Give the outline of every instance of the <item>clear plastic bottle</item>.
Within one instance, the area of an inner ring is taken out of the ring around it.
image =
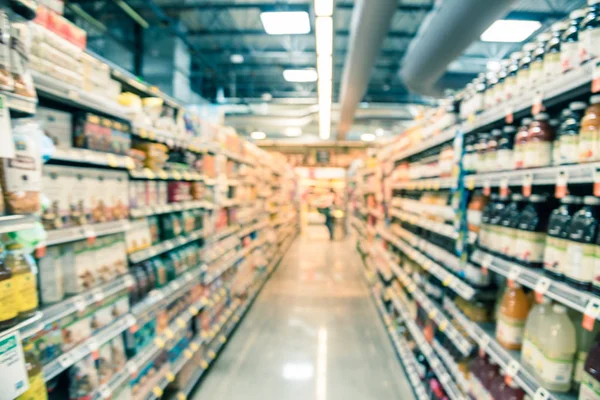
[[[526,320],[521,356],[521,361],[523,365],[534,370],[539,360],[542,356],[540,349],[540,343],[538,335],[540,326],[540,321],[543,316],[549,313],[552,307],[550,299],[543,297],[542,303],[534,305]]]
[[[561,48],[562,36],[569,26],[568,21],[561,21],[552,25],[551,32],[552,30],[552,37],[547,45],[546,52],[544,59],[544,74],[547,82],[554,77],[561,74]]]
[[[559,392],[567,392],[571,389],[574,363],[577,349],[576,336],[575,328],[567,313],[567,308],[561,304],[554,304],[550,312],[541,317],[538,323],[538,329],[536,334],[539,338],[540,349],[542,356],[538,361],[536,368],[539,380],[544,387],[549,390]]]
[[[12,243],[7,246],[7,254],[5,260],[6,266],[12,271],[15,288],[15,303],[19,312],[19,319],[26,319],[32,316],[37,312],[39,305],[36,280],[34,273],[35,267],[32,263],[33,259],[23,253],[23,245],[16,243]]]
[[[569,26],[563,34],[561,48],[561,68],[563,73],[572,69],[579,65],[579,37],[580,25],[587,13],[586,9],[579,9],[570,13],[569,17],[570,19]]]

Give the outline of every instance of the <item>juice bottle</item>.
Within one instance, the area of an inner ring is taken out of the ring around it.
[[[15,288],[12,271],[5,266],[3,254],[3,250],[0,246],[0,330],[4,330],[16,324],[18,320],[18,310],[14,305],[16,293],[15,292]]]
[[[488,363],[488,358],[487,354],[482,355],[484,356],[479,355],[471,362],[470,367],[470,372],[468,382],[469,382],[470,392],[478,399],[483,398],[483,394],[484,390],[481,381],[481,374],[483,370],[487,367]]]
[[[530,307],[530,301],[520,285],[514,284],[512,288],[508,287],[503,295],[500,307],[496,329],[496,337],[499,343],[508,350],[516,350],[520,349],[522,345],[526,319],[529,313]]]
[[[567,392],[571,389],[574,361],[577,348],[575,327],[567,314],[567,310],[565,306],[560,304],[554,304],[550,313],[545,314],[540,320],[538,326],[537,334],[540,338],[539,342],[542,355],[536,366],[536,370],[543,386],[548,390],[560,392]]]
[[[567,238],[569,225],[575,212],[575,207],[582,203],[581,197],[573,196],[565,196],[561,201],[561,205],[551,212],[548,224],[544,257],[544,268],[546,273],[554,278],[562,279],[563,275],[563,271],[568,265],[566,261]]]
[[[591,332],[582,327],[583,321],[583,314],[579,313],[572,319],[576,330],[577,342],[577,351],[573,377],[574,385],[578,388],[581,382],[584,370],[584,365],[588,356],[588,352],[592,346],[595,337],[600,331],[600,324],[594,324],[594,328]]]
[[[27,371],[29,384],[29,388],[26,392],[19,396],[18,396],[16,400],[46,400],[48,399],[46,386],[38,351],[34,347],[33,342],[28,342],[23,347],[25,359],[25,363]]]
[[[25,319],[33,316],[36,312],[39,306],[36,281],[33,271],[34,267],[31,263],[33,262],[30,257],[26,257],[23,251],[22,245],[17,243],[12,243],[7,246],[8,251],[5,260],[5,265],[12,271],[15,290],[15,305],[18,310],[19,319]]]
[[[500,374],[500,370],[499,366],[495,361],[490,359],[489,363],[483,368],[480,374],[480,381],[482,386],[483,394],[482,399],[492,399],[490,392],[490,390],[494,381]]]
[[[492,399],[499,399],[503,390],[506,385],[504,377],[506,371],[502,370],[501,370],[499,375],[493,380],[489,393]]]
[[[499,253],[508,258],[513,258],[515,255],[514,251],[515,247],[516,233],[516,225],[518,222],[518,217],[523,207],[523,196],[519,194],[513,194],[511,197],[511,202],[506,206],[501,214],[498,230],[500,234],[497,240],[499,243]]]
[[[565,280],[571,285],[577,288],[586,290],[590,289],[592,281],[594,277],[595,263],[595,243],[598,223],[597,216],[600,203],[600,198],[592,196],[585,196],[583,200],[584,205],[580,210],[575,213],[569,226],[567,240],[567,267],[564,272]]]
[[[600,399],[600,335],[597,335],[594,340],[593,346],[589,350],[587,358],[584,365],[584,370],[582,375],[582,379],[579,392],[578,400],[596,400]]]
[[[540,344],[538,338],[540,323],[541,319],[551,311],[551,302],[549,298],[544,297],[541,303],[534,306],[528,316],[525,327],[524,336],[521,354],[521,361],[523,365],[529,367],[534,371],[538,361],[541,357]]]
[[[526,205],[516,219],[516,227],[515,252],[514,256],[518,262],[530,267],[538,268],[543,267],[547,226],[547,217],[549,214],[548,204],[548,199],[546,195],[534,195],[528,196]]]
[[[489,223],[489,234],[487,242],[488,246],[488,249],[496,253],[500,253],[500,246],[498,238],[501,234],[500,227],[500,223],[502,216],[502,214],[508,202],[508,197],[498,197],[498,200],[494,203],[494,207],[490,216]]]

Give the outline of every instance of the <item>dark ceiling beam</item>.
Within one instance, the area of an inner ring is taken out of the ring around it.
[[[263,29],[251,30],[241,30],[232,29],[228,30],[191,30],[187,32],[189,37],[204,37],[227,36],[260,36],[283,37],[302,37],[313,36],[315,32],[299,35],[268,35]],[[396,31],[392,31],[387,33],[389,38],[406,39],[414,38],[415,34],[410,32]],[[336,36],[341,36],[345,37],[349,36],[349,30],[337,30],[335,33]]]
[[[305,63],[295,64],[291,63],[287,64],[283,64],[273,63],[273,61],[269,61],[265,63],[254,63],[233,64],[228,62],[226,63],[219,63],[218,65],[223,68],[230,68],[227,70],[233,72],[244,71],[261,71],[275,69],[315,69],[316,67],[315,63]],[[384,69],[393,69],[398,67],[396,62],[391,64],[389,63],[384,64],[380,63],[375,66],[375,68]],[[334,68],[340,68],[344,66],[343,60],[340,60],[334,63]]]
[[[249,2],[245,3],[229,2],[222,2],[210,4],[206,4],[206,0],[193,0],[179,4],[171,4],[163,8],[167,12],[183,12],[191,10],[208,11],[225,11],[235,9],[250,9],[271,10],[275,9],[280,10],[293,11],[302,10],[307,11],[312,5],[313,1],[297,4],[274,4],[273,1],[265,2]],[[433,5],[418,5],[402,4],[398,6],[397,10],[403,12],[427,12],[433,10]],[[351,3],[344,3],[342,4],[336,4],[336,9],[345,10],[351,10],[355,6]]]
[[[305,49],[298,51],[293,50],[289,51],[282,48],[271,48],[251,50],[252,49],[245,49],[227,48],[223,49],[207,48],[200,48],[199,51],[204,54],[213,56],[224,55],[228,56],[232,54],[238,54],[246,57],[259,56],[268,56],[269,53],[276,54],[285,54],[289,57],[293,57],[294,55],[298,55],[302,56],[307,55],[316,57],[316,50],[313,48]],[[389,58],[400,58],[405,54],[405,50],[384,50],[380,53],[380,57]],[[339,56],[343,58],[346,54],[346,50],[334,50],[334,58]]]
[[[564,18],[568,16],[568,13],[554,12],[546,12],[524,11],[511,11],[504,19],[517,20],[531,20],[538,21],[542,22],[550,20],[556,20]]]

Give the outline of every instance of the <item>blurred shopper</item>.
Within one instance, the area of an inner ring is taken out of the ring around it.
[[[320,209],[321,213],[325,216],[325,224],[329,232],[330,240],[334,240],[335,226],[335,220],[334,213],[335,209],[338,199],[337,193],[331,188],[330,191],[327,195],[323,196],[323,202],[324,208]]]

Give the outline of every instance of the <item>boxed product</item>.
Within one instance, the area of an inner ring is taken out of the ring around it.
[[[106,120],[94,114],[85,112],[87,113],[82,113],[76,114],[75,118],[73,139],[76,147],[106,152],[110,151],[111,128],[107,124]]]
[[[89,398],[90,393],[93,393],[100,385],[100,381],[94,360],[92,356],[88,355],[73,365],[69,370],[69,398],[76,400]]]
[[[69,247],[57,246],[53,246],[48,248],[44,257],[38,260],[38,285],[40,296],[40,300],[42,304],[46,305],[59,302],[64,298],[65,292],[64,285],[63,258],[63,249],[69,250]]]
[[[147,218],[139,218],[131,221],[131,225],[129,230],[125,233],[126,239],[126,243],[127,253],[129,254],[151,246],[152,242],[152,238],[149,224]]]
[[[161,240],[168,240],[178,236],[182,234],[183,230],[181,215],[178,213],[171,213],[165,214],[159,216],[160,226],[160,230]]]
[[[72,201],[70,213],[71,225],[76,226],[81,226],[91,222],[91,195],[90,190],[94,190],[96,182],[93,179],[93,170],[86,168],[69,167],[73,178],[73,184],[71,188],[71,196]]]
[[[92,324],[94,313],[89,313],[80,317],[78,316],[73,318],[62,327],[62,351],[67,352],[93,335]]]
[[[108,194],[107,199],[108,197],[107,207],[109,211],[109,220],[118,220],[127,219],[129,214],[129,203],[128,199],[129,187],[128,172],[116,171],[108,171],[104,173],[105,181],[104,187]]]
[[[157,204],[160,205],[164,205],[169,203],[168,196],[168,185],[166,181],[157,181]]]
[[[119,372],[115,368],[112,357],[112,350],[109,342],[99,347],[98,352],[98,356],[95,362],[96,368],[98,373],[99,383],[104,384],[108,382],[113,375],[113,374]]]
[[[94,276],[95,262],[91,246],[85,241],[79,241],[65,246],[64,251],[73,253],[72,263],[70,261],[63,263],[64,277],[64,289],[67,294],[78,294],[95,286],[95,274]]]
[[[42,213],[42,222],[46,230],[59,229],[69,226],[71,221],[70,216],[71,212],[73,187],[75,182],[75,177],[68,167],[45,165],[42,171],[42,193],[46,200],[44,209]]]
[[[91,92],[96,92],[98,88],[106,88],[111,84],[110,67],[104,63],[92,56],[87,54],[84,54],[81,59],[83,65],[84,87],[85,90]]]
[[[45,134],[50,137],[57,148],[71,148],[72,146],[73,118],[71,113],[44,107],[37,106],[35,118],[37,119]]]
[[[191,190],[191,186],[190,182],[178,181],[169,181],[168,184],[168,199],[169,203],[183,202],[192,200]]]

